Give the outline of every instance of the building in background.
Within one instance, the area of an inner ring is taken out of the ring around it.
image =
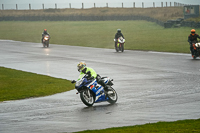
[[[193,17],[199,17],[199,5],[185,5],[183,9],[184,11],[184,19],[187,19]]]

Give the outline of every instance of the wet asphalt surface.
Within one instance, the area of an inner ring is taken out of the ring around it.
[[[173,121],[187,119],[196,119],[200,118],[200,59],[193,60],[189,54],[180,54],[170,53],[134,51],[125,50],[125,53],[116,53],[114,49],[103,49],[82,47],[58,45],[54,45],[50,44],[50,48],[42,48],[42,44],[38,43],[20,42],[16,41],[0,40],[0,66],[36,73],[69,80],[76,79],[79,75],[76,66],[80,61],[85,61],[88,67],[92,67],[102,76],[107,76],[114,79],[114,84],[113,88],[118,92],[118,100],[116,104],[112,105],[106,102],[97,103],[92,107],[86,107],[81,101],[75,90],[44,97],[12,101],[7,101],[0,103],[0,132],[3,133],[44,133],[73,132],[85,130],[102,129],[108,128],[158,122],[159,121]]]

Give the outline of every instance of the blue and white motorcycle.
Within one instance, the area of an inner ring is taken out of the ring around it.
[[[116,91],[111,87],[113,84],[112,82],[113,80],[107,77],[103,77],[101,78],[105,83],[108,87],[109,92],[108,90],[107,94],[104,93],[104,90],[102,85],[98,84],[96,79],[93,79],[87,78],[87,74],[83,74],[82,77],[79,77],[80,80],[76,81],[75,88],[78,92],[76,93],[79,94],[80,92],[80,97],[83,103],[87,106],[93,106],[94,103],[102,102],[106,101],[112,104],[116,103],[116,102],[118,98]]]

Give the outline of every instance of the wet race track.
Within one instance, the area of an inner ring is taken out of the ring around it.
[[[20,133],[45,133],[72,132],[85,130],[100,129],[123,126],[158,122],[159,121],[173,121],[187,119],[195,119],[200,118],[200,59],[193,60],[189,54],[179,54],[171,53],[132,51],[127,50],[123,53],[116,53],[114,49],[103,49],[82,47],[58,45],[54,45],[50,44],[50,48],[43,48],[41,43],[32,43],[4,40],[0,40],[0,66],[36,73],[69,80],[76,79],[79,75],[76,66],[80,61],[85,61],[88,67],[92,67],[102,76],[107,76],[114,79],[114,84],[113,88],[118,92],[118,100],[116,104],[112,105],[106,102],[97,103],[92,107],[86,107],[81,101],[75,90],[44,97],[12,101],[8,101],[0,103],[0,133],[11,133],[15,132]]]

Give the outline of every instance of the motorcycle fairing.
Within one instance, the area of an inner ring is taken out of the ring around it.
[[[96,95],[95,99],[95,103],[100,102],[106,101],[109,99],[105,97],[105,95],[103,87],[97,83],[97,82],[96,78],[95,80],[92,80],[94,81],[89,84],[88,85],[87,87],[91,89],[94,93]],[[108,82],[108,80],[105,81]]]
[[[118,47],[119,47],[122,42],[125,46],[125,40],[122,36],[118,38],[117,48]]]
[[[49,40],[49,35],[45,35],[43,39],[43,43],[44,42]]]
[[[103,87],[99,84],[98,84],[96,79],[92,80],[88,80],[88,79],[83,76],[85,75],[80,75],[82,76],[78,78],[81,79],[77,81],[75,85],[75,87],[79,92],[83,90],[88,88],[89,89],[93,92],[94,92],[95,96],[95,103],[100,102],[106,101],[109,100],[105,95]],[[102,80],[107,84],[109,82],[109,78],[103,78]]]

